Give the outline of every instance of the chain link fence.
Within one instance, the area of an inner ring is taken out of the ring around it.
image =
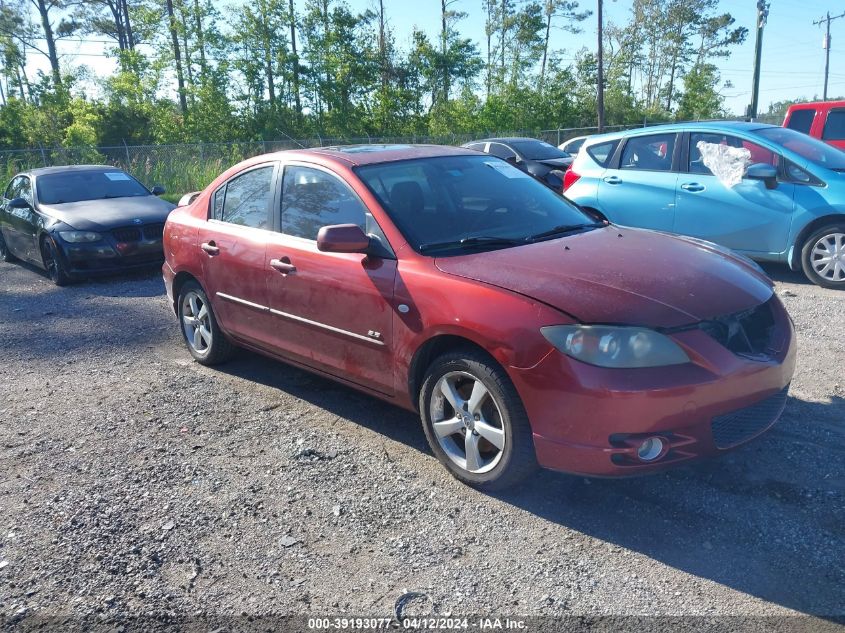
[[[539,138],[556,146],[576,136],[595,134],[598,129],[594,126],[585,126],[536,131],[519,130],[508,132],[430,136],[350,137],[339,138],[318,136],[301,139],[288,138],[274,141],[261,141],[130,146],[126,145],[82,148],[38,148],[0,151],[0,176],[5,184],[16,173],[40,167],[79,164],[108,164],[126,170],[148,186],[161,185],[167,189],[169,196],[178,198],[182,193],[202,189],[229,166],[255,155],[290,149],[368,143],[388,144],[423,143],[457,145],[481,138],[523,136]],[[649,122],[645,120],[637,123],[605,126],[605,131],[610,132],[648,126]]]

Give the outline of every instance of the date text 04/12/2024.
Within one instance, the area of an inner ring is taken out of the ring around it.
[[[522,619],[486,617],[473,619],[464,617],[408,617],[401,620],[398,624],[391,618],[308,618],[308,628],[312,630],[364,630],[391,629],[400,628],[406,630],[432,630],[436,631],[457,630],[527,630],[527,625]]]

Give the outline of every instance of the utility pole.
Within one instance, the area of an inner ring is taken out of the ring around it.
[[[597,0],[598,41],[597,58],[597,111],[598,115],[597,126],[598,133],[602,133],[604,129],[605,116],[604,109],[604,84],[603,61],[603,0]]]
[[[757,27],[755,49],[755,60],[753,76],[752,98],[748,113],[749,119],[755,119],[757,115],[759,96],[759,89],[763,31],[767,20],[770,3],[765,0],[758,0],[757,5]]]
[[[831,21],[845,17],[845,13],[832,17],[828,11],[826,17],[813,22],[814,25],[821,25],[822,23],[826,23],[826,33],[823,42],[823,47],[825,50],[825,68],[824,83],[823,100],[826,101],[828,92],[829,63],[831,43],[830,26]]]

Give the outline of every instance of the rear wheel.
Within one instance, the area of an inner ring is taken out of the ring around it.
[[[837,289],[845,289],[845,224],[832,224],[821,228],[812,234],[805,242],[801,253],[802,267],[806,276],[814,283],[823,287]]]
[[[204,365],[215,365],[230,359],[236,350],[235,346],[228,340],[220,329],[207,296],[197,282],[189,281],[184,284],[180,290],[178,304],[178,314],[182,332],[191,355],[200,363]]]
[[[41,241],[41,252],[43,265],[53,283],[57,286],[63,286],[69,283],[70,279],[65,266],[64,261],[54,241],[49,237],[44,237]]]
[[[12,263],[11,262],[17,261],[17,258],[11,253],[1,231],[0,232],[0,261]]]
[[[527,415],[515,388],[502,368],[485,354],[472,350],[465,350],[444,355],[435,360],[429,369],[420,394],[420,411],[425,433],[433,452],[450,473],[464,483],[486,490],[495,490],[514,486],[538,469]]]

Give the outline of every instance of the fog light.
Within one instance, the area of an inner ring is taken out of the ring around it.
[[[637,455],[640,460],[646,462],[652,461],[660,457],[664,449],[664,442],[658,437],[650,437],[641,443],[637,450]]]

